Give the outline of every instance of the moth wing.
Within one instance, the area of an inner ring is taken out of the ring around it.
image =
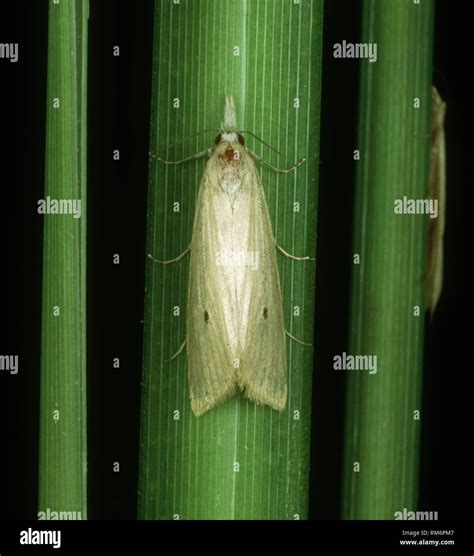
[[[250,157],[248,163],[253,168],[248,173],[249,179],[253,180],[249,224],[253,229],[249,237],[254,239],[248,249],[258,254],[258,268],[247,267],[248,298],[248,325],[242,328],[244,336],[240,370],[240,385],[248,398],[258,403],[264,404],[281,411],[285,407],[287,395],[287,370],[283,303],[278,270],[275,244],[267,205],[259,175]]]
[[[191,404],[194,414],[199,416],[234,392],[237,387],[234,360],[226,333],[223,303],[226,297],[219,290],[225,282],[221,277],[222,269],[216,265],[216,252],[221,248],[219,234],[218,215],[213,204],[214,187],[209,172],[205,171],[203,177],[198,197],[192,238],[188,290],[187,315],[187,342],[188,370]]]

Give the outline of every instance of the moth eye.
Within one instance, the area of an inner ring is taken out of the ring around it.
[[[263,310],[263,316],[266,320],[268,316],[268,311],[267,307],[264,307]]]
[[[245,145],[245,141],[243,136],[240,134],[238,134],[238,141],[241,145]]]
[[[205,310],[204,313],[204,320],[206,324],[209,320],[209,314],[207,310]]]
[[[216,137],[215,140],[215,144],[217,145],[221,142],[222,136],[220,132]]]

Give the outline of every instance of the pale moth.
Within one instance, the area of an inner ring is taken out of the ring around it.
[[[303,163],[303,159],[289,169],[278,169],[267,163],[245,146],[244,138],[237,130],[233,97],[226,97],[224,121],[215,141],[215,147],[178,161],[168,161],[156,156],[164,164],[176,164],[208,155],[209,157],[201,182],[196,205],[191,243],[182,254],[172,260],[160,261],[149,255],[152,260],[165,264],[178,261],[190,251],[190,263],[187,300],[186,338],[175,358],[187,343],[188,374],[192,410],[197,417],[240,389],[249,399],[281,411],[285,408],[287,393],[287,370],[285,338],[285,332],[282,297],[276,257],[276,248],[292,259],[307,260],[311,257],[294,257],[278,246],[273,235],[270,217],[259,173],[253,161],[252,156],[275,171],[287,173]]]
[[[431,151],[429,185],[430,199],[438,199],[438,218],[430,220],[428,234],[428,258],[427,269],[426,306],[432,317],[440,296],[443,282],[443,242],[445,227],[446,187],[446,158],[444,124],[446,109],[446,104],[441,98],[436,88],[432,86],[432,125],[431,136],[432,140]]]

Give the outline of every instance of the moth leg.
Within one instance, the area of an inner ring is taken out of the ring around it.
[[[306,260],[315,260],[315,258],[307,256],[301,257],[296,256],[289,253],[280,246],[275,239],[275,245],[277,249],[281,251],[284,255],[291,259],[296,260],[301,260],[299,261]]]
[[[176,353],[169,358],[170,359],[165,360],[165,363],[167,363],[179,356],[179,355],[183,350],[186,344],[186,338]]]
[[[150,254],[148,254],[148,257],[154,262],[164,264],[168,264],[172,263],[177,262],[183,258],[190,250],[191,248],[191,244],[189,244],[187,248],[179,255],[176,257],[172,259],[166,260],[160,260],[156,259]]]
[[[291,334],[286,330],[285,329],[285,333],[289,338],[298,343],[305,346],[312,346],[312,343],[307,343],[300,340],[299,340]]]
[[[262,164],[276,172],[285,174],[290,172],[294,170],[299,166],[305,162],[305,158],[303,158],[297,162],[297,163],[290,167],[286,169],[278,168],[267,162],[261,157],[251,150],[250,149],[246,149],[249,154],[256,160],[261,162]]]
[[[184,158],[180,160],[174,161],[165,160],[159,156],[149,152],[149,154],[151,157],[156,159],[163,163],[171,165],[175,165],[183,163],[190,160],[197,159],[201,158],[207,155],[211,156],[213,151],[210,148],[205,150]]]

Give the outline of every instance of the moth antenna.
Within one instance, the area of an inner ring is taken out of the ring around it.
[[[167,148],[175,147],[195,137],[207,132],[218,132],[221,130],[209,128],[197,132],[185,137],[179,141],[173,144],[169,145],[168,146]]]
[[[265,142],[252,132],[248,131],[239,131],[239,133],[243,134],[247,134],[253,137],[260,142],[265,146],[279,155],[286,159],[288,159],[288,157],[267,143]]]

